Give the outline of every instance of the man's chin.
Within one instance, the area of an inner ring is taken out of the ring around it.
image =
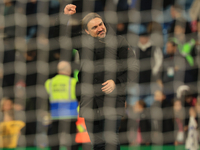
[[[100,35],[99,33],[98,38],[101,38],[99,39],[105,38],[106,34],[104,33],[101,34]]]

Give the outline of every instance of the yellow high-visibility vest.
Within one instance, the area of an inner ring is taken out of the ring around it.
[[[51,114],[52,120],[59,119],[77,118],[78,112],[77,114],[78,101],[77,103],[75,88],[76,90],[76,79],[65,75],[57,74],[59,75],[57,75],[51,79],[49,79],[45,82],[45,86],[46,90],[49,95]]]

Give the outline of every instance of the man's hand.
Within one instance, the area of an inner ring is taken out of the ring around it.
[[[116,86],[114,81],[112,80],[108,80],[101,85],[105,86],[101,88],[102,91],[107,94],[111,93],[115,88],[115,86]]]
[[[69,4],[65,6],[64,10],[64,14],[71,15],[75,14],[76,12],[76,5],[70,4]]]

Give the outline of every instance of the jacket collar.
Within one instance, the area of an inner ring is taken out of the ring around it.
[[[145,44],[141,44],[139,41],[138,46],[142,51],[144,51],[148,50],[146,49],[152,46],[152,42],[150,41],[149,41]]]

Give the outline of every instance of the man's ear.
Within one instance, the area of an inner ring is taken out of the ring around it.
[[[89,32],[86,28],[85,31],[88,35],[89,33]]]

